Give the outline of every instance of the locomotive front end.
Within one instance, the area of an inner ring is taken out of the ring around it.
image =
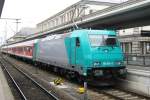
[[[73,32],[68,40],[66,40],[66,45],[71,49],[67,49],[69,61],[72,67],[72,70],[76,72],[81,76],[85,79],[92,80],[104,80],[100,82],[103,82],[107,80],[119,77],[125,77],[126,75],[126,68],[124,62],[124,56],[119,43],[116,37],[116,33],[115,31],[105,30],[78,30]]]
[[[110,77],[108,78],[117,77],[125,77],[126,74],[126,70],[124,62],[124,56],[119,43],[116,37],[116,35],[114,31],[101,31],[99,32],[90,32],[88,35],[89,42],[91,54],[91,63],[90,61],[91,66],[90,71],[89,69],[87,73],[91,76],[96,77]]]

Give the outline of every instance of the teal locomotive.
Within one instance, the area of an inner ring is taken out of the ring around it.
[[[119,43],[116,37],[116,32],[111,30],[92,30],[82,29],[80,30],[75,30],[71,32],[67,33],[54,35],[50,35],[44,38],[40,39],[32,40],[28,41],[24,41],[17,43],[11,44],[3,47],[3,51],[9,53],[13,55],[19,56],[30,59],[37,63],[44,63],[50,65],[54,65],[52,66],[48,66],[50,67],[55,71],[63,75],[67,75],[72,78],[76,78],[81,81],[85,79],[88,81],[94,80],[98,80],[103,83],[104,82],[110,82],[106,80],[118,77],[125,77],[126,73],[126,68],[124,62],[124,56]],[[30,53],[23,53],[19,55],[15,50],[20,50],[22,49],[12,49],[18,47],[19,48],[24,47],[22,48],[30,47],[30,50],[25,49],[23,49],[19,52],[28,52],[30,51]],[[22,55],[25,54],[30,54],[30,56],[28,55]]]

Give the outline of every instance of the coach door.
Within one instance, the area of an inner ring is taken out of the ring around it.
[[[73,37],[71,39],[70,45],[71,47],[70,52],[71,50],[70,54],[71,52],[70,56],[71,55],[70,59],[72,66],[76,66],[76,43],[75,45],[76,41],[76,39],[77,38]]]
[[[38,43],[34,43],[33,48],[33,60],[35,61],[37,57],[38,49]]]
[[[74,67],[75,66],[79,64],[80,57],[79,59],[80,55],[79,57],[80,53],[80,49],[79,51],[80,45],[80,41],[78,37],[73,37],[71,40],[71,63]]]

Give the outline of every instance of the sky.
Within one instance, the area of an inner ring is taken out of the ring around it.
[[[20,21],[18,30],[19,30],[24,27],[36,27],[36,24],[42,21],[55,14],[69,6],[81,0],[5,0],[5,2],[1,17],[2,18],[17,18],[21,19]],[[9,38],[13,36],[15,34],[16,30],[16,25],[15,20],[0,20],[0,45],[2,41],[4,41],[5,38]],[[99,0],[102,1],[106,1],[104,2],[110,1],[117,2],[123,0]]]
[[[19,25],[19,29],[23,28],[24,27],[36,27],[36,24],[51,16],[64,9],[72,4],[73,4],[79,1],[80,0],[5,0],[5,2],[1,17],[2,18],[17,18],[21,19]],[[0,42],[4,40],[1,40],[1,38],[2,38],[6,37],[6,33],[7,33],[7,38],[8,38],[15,34],[16,30],[16,25],[15,20],[0,20]]]

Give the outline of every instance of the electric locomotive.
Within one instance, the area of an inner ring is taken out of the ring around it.
[[[34,42],[32,52],[32,60],[35,62],[46,63],[44,64],[54,65],[53,68],[55,71],[78,79],[81,81],[85,79],[88,81],[93,80],[99,80],[101,83],[110,82],[106,80],[118,77],[125,77],[126,75],[126,68],[124,64],[124,56],[120,46],[119,42],[116,37],[116,32],[111,30],[92,30],[83,29],[79,30],[75,30],[71,32],[63,34],[51,35],[44,38],[38,40],[38,41]]]
[[[101,82],[107,83],[109,81],[105,81],[111,79],[115,77],[125,77],[126,73],[126,70],[123,59],[124,59],[123,53],[120,47],[120,45],[116,37],[116,33],[115,31],[107,30],[87,30],[83,29],[85,30],[76,30],[72,32],[64,34],[54,35],[49,36],[38,41],[36,45],[37,50],[34,56],[36,61],[45,63],[57,66],[54,70],[65,74],[71,76],[69,77],[74,77],[78,79],[81,81],[85,79],[90,80],[99,80],[103,79],[103,81]]]

